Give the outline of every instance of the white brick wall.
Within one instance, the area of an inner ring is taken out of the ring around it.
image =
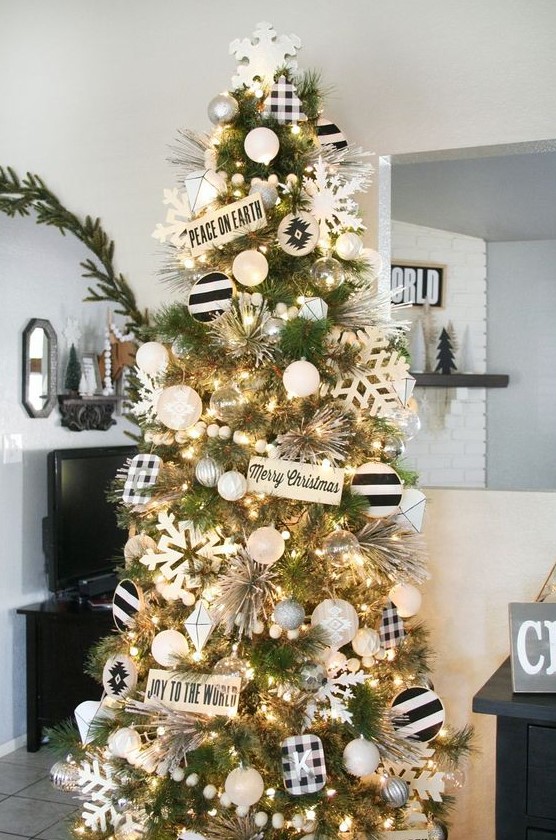
[[[420,405],[422,428],[418,436],[407,444],[406,461],[410,467],[419,471],[421,486],[459,486],[479,488],[486,485],[486,393],[484,389],[466,388],[448,389],[416,388],[415,396]],[[392,221],[392,259],[446,264],[444,287],[444,306],[433,309],[439,330],[452,321],[460,349],[466,327],[469,327],[475,373],[486,372],[486,243],[480,239],[400,222]],[[422,314],[421,306],[406,311],[408,319],[414,321]],[[456,355],[456,365],[460,368],[459,351]]]

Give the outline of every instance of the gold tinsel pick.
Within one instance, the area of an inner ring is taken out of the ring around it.
[[[347,454],[349,442],[353,436],[354,432],[347,412],[332,406],[326,406],[317,410],[313,417],[307,421],[303,420],[298,428],[278,436],[275,443],[278,458],[309,463],[321,463],[326,458],[334,465],[344,461]]]

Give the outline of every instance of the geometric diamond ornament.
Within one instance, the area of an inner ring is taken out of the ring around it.
[[[198,213],[203,209],[214,201],[218,196],[219,192],[223,190],[225,186],[223,179],[213,170],[208,169],[206,170],[197,170],[193,172],[184,179],[184,184],[188,198],[192,214]]]
[[[406,407],[412,395],[416,382],[415,378],[409,374],[408,375],[393,382],[393,386],[403,406]]]
[[[201,652],[213,629],[214,623],[210,614],[200,600],[189,617],[184,622],[184,626],[188,633],[198,653]]]

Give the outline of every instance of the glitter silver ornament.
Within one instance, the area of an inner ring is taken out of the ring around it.
[[[403,779],[396,777],[390,777],[384,780],[381,790],[381,797],[388,806],[392,808],[401,808],[407,803],[409,796],[409,786]]]
[[[278,193],[276,187],[266,181],[261,180],[252,184],[249,191],[249,195],[252,195],[256,193],[260,194],[263,205],[266,209],[270,209],[275,206],[278,198]]]
[[[238,103],[231,95],[224,93],[216,96],[210,101],[207,108],[209,120],[215,125],[224,125],[232,121],[238,113],[239,109]]]
[[[295,630],[301,626],[305,617],[305,611],[303,607],[299,602],[292,598],[288,598],[276,604],[274,611],[274,618],[276,623],[285,630]]]
[[[263,334],[268,338],[271,343],[278,343],[280,339],[281,333],[284,326],[284,321],[279,318],[270,317],[263,323],[262,330]]]
[[[213,459],[207,456],[199,460],[195,468],[195,477],[200,484],[206,487],[215,487],[224,471],[224,468]]]
[[[233,386],[227,385],[219,388],[211,394],[210,403],[210,409],[216,418],[225,423],[232,421],[236,412],[237,408],[241,405],[242,399],[241,393]]]
[[[71,792],[78,789],[78,780],[80,773],[80,769],[79,765],[68,757],[66,760],[62,760],[57,762],[51,767],[49,775],[51,783],[56,789],[67,792]]]
[[[313,283],[319,290],[324,292],[333,290],[339,287],[345,281],[345,272],[340,262],[332,257],[323,257],[316,260],[311,269],[311,275]]]
[[[327,672],[324,666],[319,663],[311,662],[307,662],[302,665],[300,672],[300,687],[306,691],[316,692],[324,685],[327,680]]]
[[[438,820],[434,820],[428,828],[428,834],[429,840],[448,840],[448,830],[446,825]]]
[[[404,454],[405,449],[405,445],[402,439],[392,435],[384,438],[382,446],[382,455],[388,460],[394,460]]]

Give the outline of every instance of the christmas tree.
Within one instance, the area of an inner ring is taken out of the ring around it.
[[[65,373],[64,386],[67,391],[71,393],[78,393],[81,377],[81,365],[78,358],[75,346],[72,342],[70,349]]]
[[[251,40],[235,41],[231,50],[240,61],[230,91],[209,101],[210,136],[183,130],[174,156],[186,188],[165,191],[168,217],[155,234],[169,249],[164,274],[172,278],[183,299],[159,312],[137,353],[133,411],[141,428],[139,452],[117,479],[121,522],[130,529],[122,578],[114,597],[114,618],[119,632],[100,642],[91,657],[90,670],[105,686],[103,703],[83,703],[76,711],[81,743],[71,742],[72,760],[53,770],[55,782],[76,787],[86,801],[73,829],[77,837],[206,840],[393,837],[446,837],[447,783],[470,748],[470,731],[449,728],[442,703],[431,686],[427,633],[416,617],[427,572],[420,529],[425,498],[399,460],[416,425],[402,324],[392,320],[387,295],[378,292],[378,254],[362,246],[363,223],[353,196],[368,185],[372,172],[365,153],[349,145],[337,127],[322,117],[319,75],[297,71],[298,37],[279,35],[262,23]]]
[[[453,341],[447,329],[443,328],[440,334],[437,350],[437,365],[434,371],[444,374],[451,374],[456,368],[454,353]]]

